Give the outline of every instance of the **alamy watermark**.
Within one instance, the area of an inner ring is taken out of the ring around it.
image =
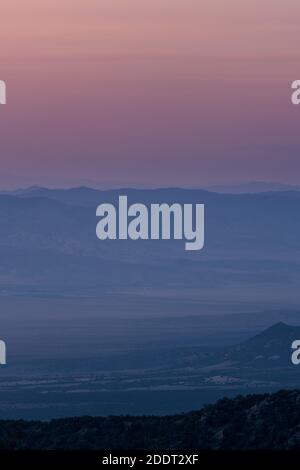
[[[185,240],[185,250],[190,251],[201,250],[204,245],[204,204],[184,204],[174,203],[170,205],[165,203],[159,204],[150,204],[149,208],[145,205],[138,202],[128,206],[128,200],[126,195],[120,195],[118,207],[108,203],[101,204],[97,207],[96,214],[100,219],[96,228],[96,234],[99,240],[125,240],[129,239],[134,240]]]
[[[292,104],[296,105],[300,105],[300,80],[294,80],[291,85],[292,90],[291,100]],[[7,89],[6,84],[4,80],[0,80],[0,105],[2,105],[6,104],[7,100]]]
[[[291,85],[292,90],[291,100],[293,105],[299,105],[300,103],[300,80],[294,80]],[[6,84],[4,80],[0,80],[0,105],[2,105],[6,104],[7,98],[7,89]]]
[[[292,352],[293,350],[291,357],[291,361],[293,364],[294,365],[299,365],[300,363],[300,340],[294,340],[291,346]]]
[[[6,83],[2,80],[0,80],[0,105],[5,105],[6,103]]]
[[[6,343],[2,340],[0,340],[0,365],[5,365],[6,363]]]
[[[291,100],[294,105],[299,105],[300,103],[300,80],[296,80],[292,83],[291,87],[293,91],[292,93]]]

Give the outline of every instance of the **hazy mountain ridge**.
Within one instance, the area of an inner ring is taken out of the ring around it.
[[[217,345],[214,351],[207,348],[187,348],[173,352],[173,357],[170,361],[169,366],[172,363],[182,367],[184,366],[195,367],[215,366],[221,370],[223,364],[223,369],[230,368],[234,369],[239,368],[266,369],[273,368],[290,368],[298,375],[298,369],[292,364],[291,359],[292,350],[291,349],[292,342],[296,339],[300,339],[300,326],[292,325],[288,325],[283,322],[279,322],[246,340],[235,345],[218,348]]]
[[[282,290],[300,282],[300,245],[299,241],[300,223],[298,215],[300,199],[300,192],[286,192],[245,195],[222,195],[203,191],[172,188],[152,190],[125,190],[100,191],[87,188],[76,188],[68,190],[50,190],[42,188],[33,188],[14,195],[0,195],[0,254],[3,260],[0,272],[0,279],[4,286],[13,285],[55,286],[62,278],[75,289],[97,289],[119,286],[134,288],[197,288],[228,285],[259,283],[282,286]],[[205,203],[206,207],[205,249],[199,252],[185,253],[183,241],[111,241],[101,242],[96,238],[95,231],[97,220],[95,213],[97,205],[103,202],[117,203],[119,194],[128,193],[129,202]]]
[[[300,186],[298,185],[289,184],[277,182],[254,181],[246,183],[234,184],[213,185],[206,188],[208,190],[226,194],[227,193],[235,194],[252,193],[268,192],[289,191],[300,191]]]
[[[282,322],[279,322],[261,333],[253,337],[239,345],[229,348],[228,352],[224,354],[227,359],[236,361],[240,364],[245,366],[254,365],[257,367],[294,367],[291,362],[291,345],[294,340],[300,338],[300,326],[294,326],[288,325]]]

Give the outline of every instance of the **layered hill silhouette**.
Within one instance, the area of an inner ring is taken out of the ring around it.
[[[300,192],[294,191],[236,195],[211,193],[207,191],[172,188],[148,190],[128,189],[101,191],[83,187],[66,190],[53,190],[37,187],[0,195],[0,254],[1,258],[0,281],[5,288],[40,289],[72,288],[77,291],[99,292],[113,288],[132,289],[140,288],[155,289],[211,289],[226,288],[227,292],[239,285],[239,291],[249,288],[250,284],[255,284],[254,297],[258,289],[273,289],[274,294],[287,296],[292,284],[293,292],[298,292],[296,285],[300,284],[299,238],[300,224],[299,214]],[[182,241],[100,241],[96,238],[95,231],[97,221],[95,213],[97,205],[103,202],[116,203],[120,194],[127,194],[129,203],[140,202],[147,205],[154,202],[204,203],[206,207],[205,224],[205,248],[201,252],[186,253]]]
[[[272,192],[285,191],[300,191],[300,185],[294,185],[277,182],[272,182],[254,181],[252,182],[238,184],[226,185],[216,185],[212,186],[208,189],[212,191],[223,193],[239,194],[246,193]]]
[[[169,361],[169,365],[174,364],[181,367],[190,366],[212,366],[220,368],[248,369],[246,370],[257,369],[266,370],[280,368],[290,368],[298,376],[298,371],[292,363],[291,358],[292,351],[291,347],[292,343],[295,339],[300,339],[300,326],[289,325],[283,322],[278,322],[262,332],[238,344],[209,351],[202,348],[187,348],[177,351],[176,356],[168,357]]]
[[[241,365],[246,366],[251,365],[257,367],[273,367],[292,366],[291,361],[291,344],[296,339],[300,339],[300,327],[288,325],[282,322],[278,322],[258,335],[236,346],[231,347],[224,351],[223,356],[224,359],[233,361]]]

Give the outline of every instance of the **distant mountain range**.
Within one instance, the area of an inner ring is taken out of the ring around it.
[[[290,184],[278,182],[256,181],[232,184],[219,184],[207,186],[205,185],[196,189],[212,192],[228,194],[250,194],[266,192],[300,191],[300,185]],[[14,195],[28,197],[53,197],[55,194],[55,197],[65,198],[65,201],[70,200],[78,195],[90,193],[90,195],[102,192],[112,193],[120,189],[107,189],[103,190],[93,188],[86,186],[81,186],[70,188],[62,188],[52,189],[39,186],[32,186],[13,190],[0,191],[0,194]],[[131,191],[143,191],[143,189],[126,188],[121,188],[121,190],[126,192]],[[149,191],[156,191],[161,188],[154,188]],[[169,190],[173,188],[165,188]],[[190,191],[194,189],[186,189]]]
[[[27,449],[70,449],[99,450],[103,449],[107,452],[111,450],[161,450],[168,451],[193,450],[197,451],[212,449],[217,450],[230,449],[275,450],[300,449],[300,390],[280,391],[274,394],[240,396],[234,399],[224,399],[199,411],[178,415],[162,417],[147,416],[141,417],[125,416],[68,418],[55,420],[50,422],[27,421],[0,421],[0,449],[20,450]]]
[[[291,344],[296,339],[300,339],[300,326],[291,326],[281,322],[279,322],[261,333],[238,345],[225,350],[223,358],[234,362],[244,367],[250,367],[248,366],[265,368],[282,367],[293,367],[296,372],[295,366],[292,366],[291,359]]]
[[[126,189],[102,191],[83,187],[65,190],[53,190],[42,188],[33,188],[10,195],[0,194],[0,290],[35,289],[70,292],[98,293],[118,289],[174,290],[178,293],[183,290],[212,291],[222,300],[221,290],[226,289],[226,296],[236,296],[232,289],[243,296],[246,289],[263,296],[271,291],[273,301],[285,305],[292,300],[296,305],[300,299],[300,244],[300,220],[299,216],[300,192],[296,191],[239,195],[219,194],[201,190],[189,190],[174,188],[148,190]],[[186,253],[181,241],[114,241],[100,242],[95,236],[96,220],[95,210],[98,204],[105,202],[116,203],[120,194],[128,194],[129,203],[140,202],[147,205],[153,202],[205,203],[206,209],[205,248],[200,252]]]
[[[236,374],[238,370],[253,370],[257,369],[267,371],[278,368],[291,369],[298,378],[299,373],[298,369],[292,364],[291,359],[292,350],[291,345],[294,340],[300,339],[300,326],[296,326],[288,325],[282,322],[279,322],[260,333],[242,342],[235,345],[217,349],[212,351],[194,348],[187,348],[177,352],[177,356],[173,353],[173,360],[169,363],[175,363],[179,366],[199,367],[203,369],[207,368],[214,370],[232,371]]]
[[[300,185],[294,185],[286,184],[278,182],[250,182],[246,183],[228,185],[224,184],[225,185],[214,185],[205,188],[210,191],[214,191],[220,193],[229,193],[233,194],[252,193],[271,192],[288,191],[300,191]]]

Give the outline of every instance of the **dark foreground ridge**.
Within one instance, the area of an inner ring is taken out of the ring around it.
[[[164,417],[133,417],[129,416],[111,417],[88,417],[60,419],[49,422],[28,421],[0,421],[0,448],[8,450],[33,449],[66,449],[95,449],[156,450],[167,449],[171,450],[190,449],[200,450],[211,449],[300,449],[300,390],[284,391],[272,394],[240,396],[234,399],[223,399],[196,412]]]

